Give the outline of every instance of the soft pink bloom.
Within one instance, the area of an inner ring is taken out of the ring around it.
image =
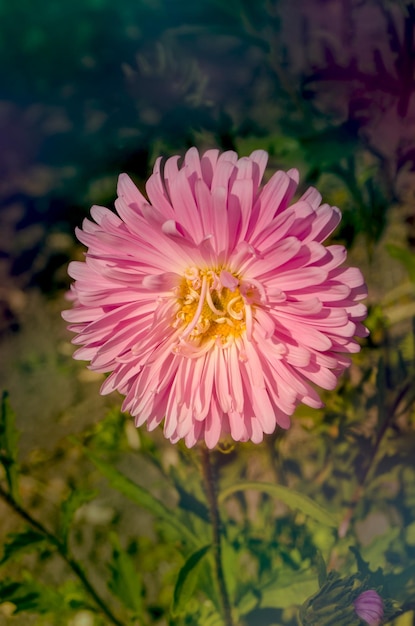
[[[126,174],[120,176],[115,206],[118,214],[97,205],[91,208],[92,221],[86,219],[76,236],[88,247],[85,262],[72,262],[68,271],[75,280],[72,290],[73,309],[63,313],[76,335],[73,343],[84,346],[75,352],[75,358],[90,361],[91,370],[111,373],[102,386],[103,395],[117,390],[126,397],[121,408],[135,416],[137,427],[145,423],[151,431],[164,420],[164,435],[174,443],[183,437],[189,448],[202,439],[212,449],[227,432],[234,440],[260,442],[264,433],[272,433],[277,425],[286,429],[297,405],[323,406],[311,382],[325,389],[334,389],[339,375],[350,362],[348,355],[360,350],[353,336],[363,337],[368,333],[361,323],[367,312],[361,301],[367,293],[360,270],[343,266],[347,252],[342,245],[322,245],[341,220],[340,210],[322,203],[317,189],[309,188],[297,201],[291,202],[298,183],[298,171],[276,172],[262,188],[260,184],[269,155],[261,149],[240,160],[235,152],[208,151],[201,156],[194,147],[187,152],[180,167],[178,156],[168,159],[163,167],[159,158],[146,185],[147,201]]]
[[[358,617],[364,621],[370,626],[379,626],[383,620],[384,614],[383,602],[382,599],[376,591],[372,590],[368,590],[360,594],[354,603],[355,610]]]

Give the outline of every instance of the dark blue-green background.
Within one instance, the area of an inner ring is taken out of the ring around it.
[[[414,5],[406,2],[334,0],[291,1],[203,0],[199,2],[164,0],[113,1],[103,0],[22,1],[16,4],[0,1],[0,198],[3,221],[1,241],[4,280],[10,276],[20,288],[36,284],[48,293],[67,284],[61,269],[71,254],[69,243],[48,243],[48,233],[71,234],[92,203],[113,203],[117,173],[127,170],[139,183],[145,179],[157,154],[182,153],[189,146],[229,148],[245,153],[254,148],[266,148],[271,154],[273,167],[299,166],[305,182],[318,182],[323,173],[332,175],[345,192],[339,199],[345,212],[341,236],[348,244],[362,231],[370,244],[382,234],[388,206],[403,194],[412,194],[411,174],[415,161],[413,109]],[[2,314],[14,318],[8,304]]]

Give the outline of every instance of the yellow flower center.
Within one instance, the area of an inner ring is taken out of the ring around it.
[[[250,307],[247,303],[248,294],[242,295],[238,277],[222,269],[215,270],[211,269],[202,270],[192,267],[186,271],[177,292],[179,310],[176,315],[174,326],[182,330],[180,342],[189,342],[198,347],[213,341],[223,348],[246,330],[246,315],[248,306],[250,312]]]

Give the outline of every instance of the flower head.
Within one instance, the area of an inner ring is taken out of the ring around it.
[[[391,612],[392,606],[390,599],[384,602],[376,591],[372,590],[360,592],[366,582],[362,582],[357,573],[342,578],[339,573],[332,570],[328,574],[326,579],[317,592],[306,600],[300,608],[299,613],[300,621],[303,626],[360,626],[363,621],[370,626],[380,626],[385,613]]]
[[[359,618],[364,621],[370,626],[379,626],[383,620],[384,614],[384,608],[382,599],[376,591],[372,590],[368,590],[361,593],[354,602],[355,611]]]
[[[76,236],[88,247],[85,262],[71,262],[73,310],[63,312],[76,336],[73,343],[83,346],[74,353],[76,358],[90,361],[91,370],[111,373],[102,386],[103,395],[117,389],[125,398],[122,409],[135,416],[137,427],[145,423],[150,431],[164,421],[164,435],[174,443],[183,437],[188,447],[203,439],[211,449],[225,433],[236,441],[261,442],[264,433],[272,433],[277,426],[288,429],[292,413],[300,402],[316,408],[323,404],[311,383],[333,390],[339,375],[349,363],[348,355],[360,349],[354,337],[368,334],[361,322],[367,313],[361,301],[367,294],[360,270],[342,266],[347,254],[343,246],[322,244],[342,219],[338,209],[321,203],[321,195],[313,187],[292,203],[298,182],[298,171],[276,172],[264,186],[260,186],[267,161],[267,153],[259,150],[240,160],[235,152],[206,151],[202,156],[192,147],[179,168],[179,156],[168,159],[163,168],[159,158],[146,185],[147,200],[126,175],[120,175],[116,213],[95,205]]]

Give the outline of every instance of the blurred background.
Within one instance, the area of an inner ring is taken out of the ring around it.
[[[288,433],[282,464],[293,482],[309,485],[295,443],[318,427],[333,450],[353,435],[358,443],[345,480],[358,473],[381,417],[374,413],[379,359],[383,358],[383,389],[392,395],[411,374],[414,355],[412,321],[415,311],[415,98],[415,3],[402,0],[122,0],[0,1],[0,389],[8,389],[19,427],[23,496],[51,521],[68,489],[88,481],[79,449],[68,443],[67,435],[93,433],[110,452],[138,449],[147,435],[138,435],[127,417],[119,416],[119,397],[101,398],[97,393],[102,379],[71,359],[70,337],[60,316],[68,284],[67,261],[83,256],[73,234],[93,203],[113,207],[118,173],[127,172],[142,190],[157,155],[183,154],[188,147],[234,149],[242,156],[259,147],[270,152],[269,172],[298,166],[302,188],[316,184],[327,202],[340,206],[344,217],[334,239],[348,246],[351,262],[361,267],[368,281],[371,336],[331,408],[331,417],[299,415],[303,435]],[[412,509],[402,494],[403,475],[394,474],[391,500],[382,502],[385,509],[396,508],[394,521],[385,513],[362,528],[360,540],[367,544],[410,519]],[[394,427],[395,440],[387,471],[413,468],[413,414],[407,411]],[[115,518],[127,530],[130,512],[116,513],[109,497],[83,513],[96,530]],[[321,481],[308,489],[310,496],[322,489],[321,459],[313,448],[309,456]],[[1,512],[3,537],[17,522],[6,508]],[[365,426],[350,433],[341,429],[347,413]],[[357,401],[350,390],[357,382],[367,395]],[[80,545],[96,543],[96,538],[81,536]],[[107,430],[99,431],[104,416]],[[350,404],[338,408],[345,397]],[[159,432],[154,439],[163,445]]]

